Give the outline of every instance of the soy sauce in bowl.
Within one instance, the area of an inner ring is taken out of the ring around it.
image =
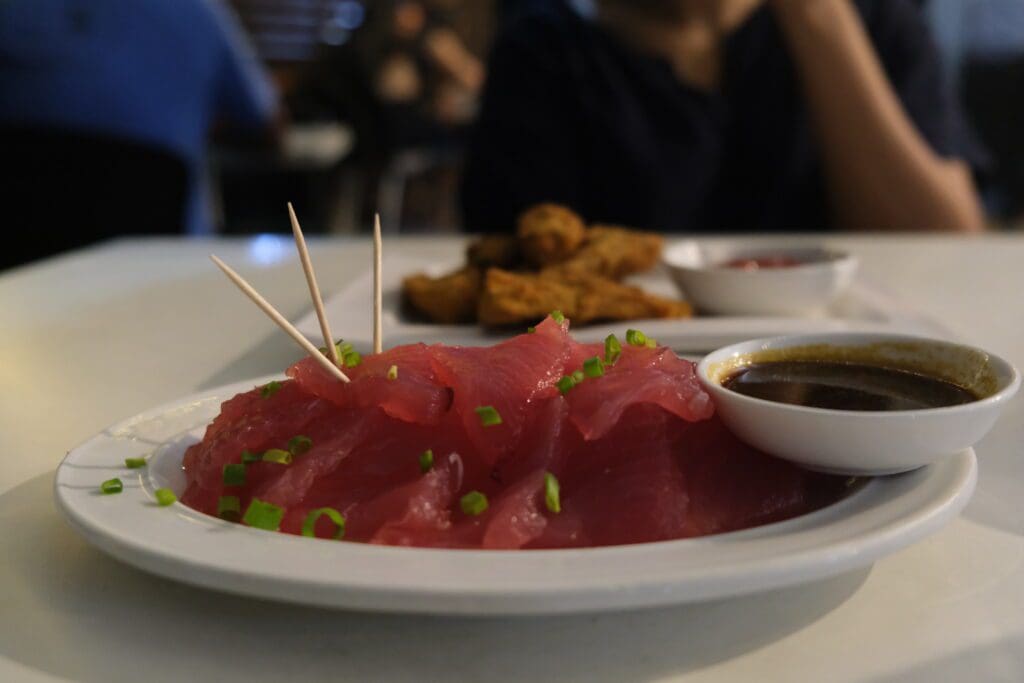
[[[835,410],[870,411],[894,411],[927,409],[960,405],[978,400],[979,396],[967,389],[945,379],[916,372],[870,364],[811,360],[785,360],[772,362],[753,363],[740,368],[721,382],[725,388],[752,397],[788,404]]]

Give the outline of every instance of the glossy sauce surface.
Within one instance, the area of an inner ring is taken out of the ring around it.
[[[907,371],[863,364],[827,361],[779,361],[752,364],[739,369],[721,382],[724,387],[742,394],[776,402],[819,408],[860,411],[892,411],[937,408],[963,404],[978,400],[978,396],[962,387],[939,378]]]

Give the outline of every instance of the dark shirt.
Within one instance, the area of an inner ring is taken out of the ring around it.
[[[551,8],[522,17],[499,41],[491,57],[481,115],[470,145],[463,186],[464,227],[471,232],[511,231],[518,213],[535,202],[560,202],[577,210],[585,219],[661,231],[714,232],[762,232],[826,230],[833,227],[827,204],[821,161],[795,69],[770,9],[763,6],[726,38],[720,84],[712,93],[681,83],[667,62],[641,53],[556,1]],[[940,63],[918,5],[911,0],[859,0],[855,2],[890,79],[912,120],[938,155],[973,158],[960,113],[943,82]]]

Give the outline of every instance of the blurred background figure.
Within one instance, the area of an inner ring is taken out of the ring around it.
[[[237,134],[264,141],[270,138],[278,112],[276,95],[230,11],[216,0],[6,0],[0,4],[0,143],[8,173],[4,182],[5,248],[1,264],[16,263],[111,236],[145,233],[205,233],[213,228],[204,184],[206,143],[215,126],[222,135]]]
[[[984,163],[983,153],[973,145],[958,105],[944,81],[940,61],[919,6],[911,0],[771,0],[598,0],[595,20],[558,1],[526,17],[505,34],[495,50],[479,124],[470,149],[464,187],[466,225],[479,230],[511,230],[520,211],[537,202],[554,201],[573,207],[589,221],[610,222],[663,231],[746,232],[860,229],[979,231],[983,224],[970,172]]]
[[[450,0],[378,0],[348,11],[357,21],[347,22],[352,31],[332,45],[321,46],[314,61],[301,75],[288,100],[297,119],[327,118],[350,121],[357,142],[347,178],[351,195],[347,212],[356,223],[364,224],[379,208],[384,225],[453,225],[458,221],[453,200],[467,128],[473,121],[485,75],[483,56],[490,39],[492,15],[489,2]]]
[[[144,232],[247,234],[289,231],[284,202],[294,201],[307,233],[349,233],[366,230],[374,211],[381,210],[386,230],[479,232],[511,229],[519,209],[538,200],[560,200],[595,218],[666,231],[718,232],[858,228],[977,228],[982,222],[967,168],[981,188],[988,225],[1012,225],[1024,215],[1024,57],[1024,2],[1013,0],[262,0],[0,0],[0,141],[9,170],[2,190],[9,237],[0,267],[107,237]],[[817,22],[795,17],[812,6],[831,15]]]
[[[967,113],[975,129],[991,153],[992,162],[985,194],[987,208],[994,217],[1008,221],[1019,220],[1024,212],[1024,114],[1024,3],[1019,0],[931,0],[928,8],[946,64],[948,78],[961,93]]]

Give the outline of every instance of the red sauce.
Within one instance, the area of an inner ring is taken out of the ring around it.
[[[743,258],[739,258],[723,263],[722,267],[746,270],[758,270],[764,268],[786,268],[801,265],[805,262],[796,258],[782,255],[776,256],[766,256]]]

